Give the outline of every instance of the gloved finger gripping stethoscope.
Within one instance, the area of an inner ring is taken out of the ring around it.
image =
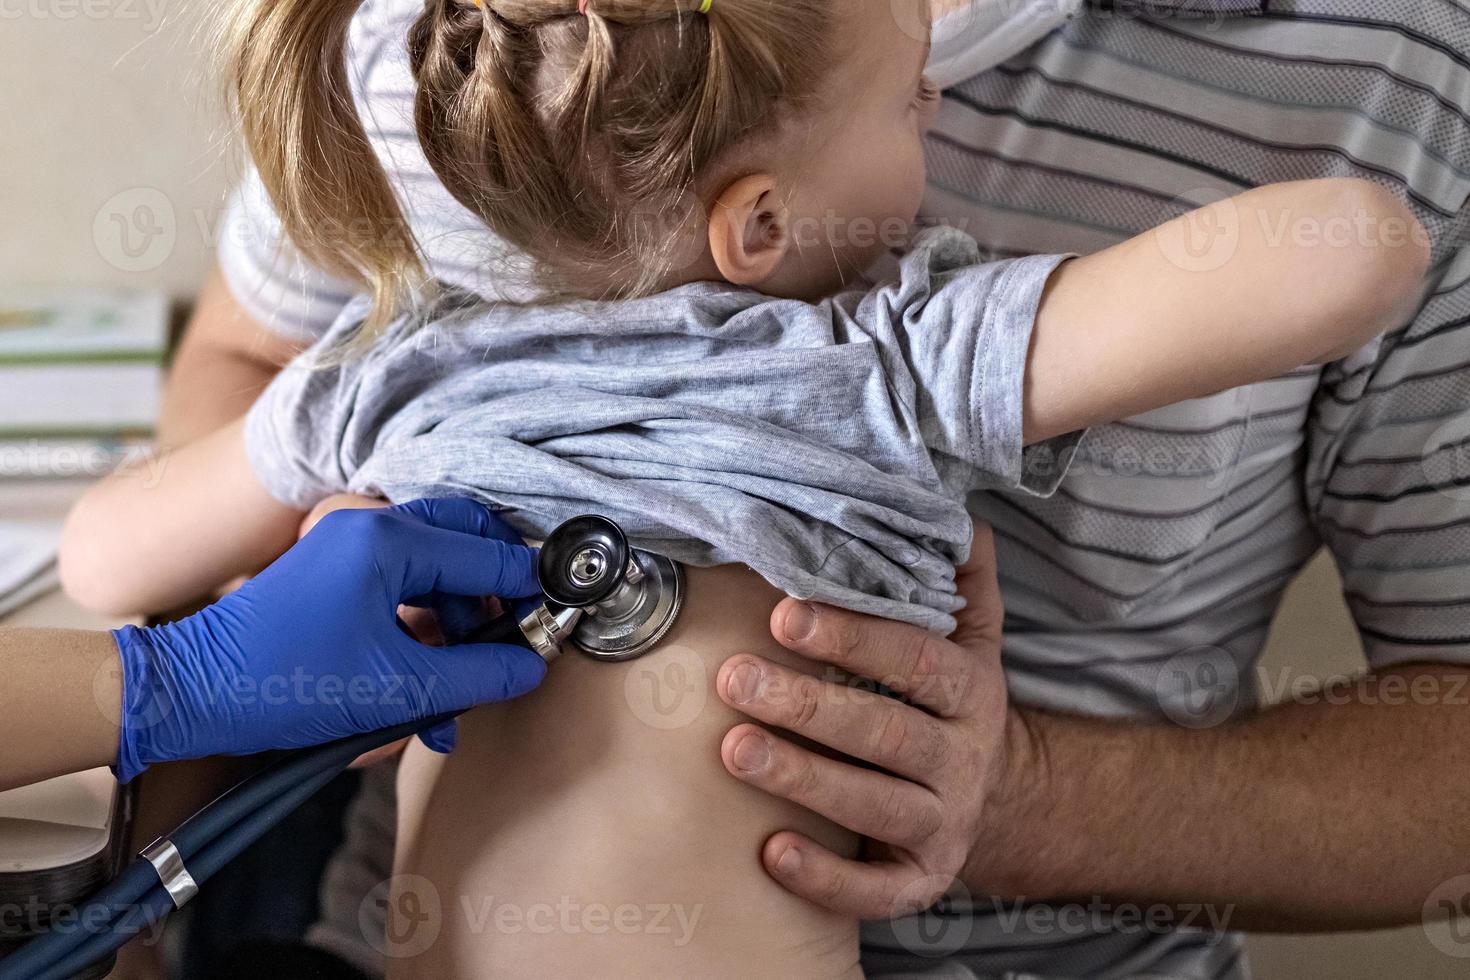
[[[149,847],[117,876],[74,910],[88,928],[63,931],[54,927],[0,961],[0,980],[64,980],[100,960],[192,898],[203,883],[364,753],[442,724],[454,716],[446,715],[286,754],[269,768],[237,785]],[[631,548],[621,528],[606,517],[586,516],[567,521],[548,536],[539,555],[538,574],[545,599],[524,601],[464,639],[476,642],[511,643],[531,648],[549,663],[570,645],[591,658],[606,661],[628,661],[650,651],[672,628],[686,598],[683,568],[667,557]]]

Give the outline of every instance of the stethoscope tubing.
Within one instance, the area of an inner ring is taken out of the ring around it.
[[[196,884],[202,884],[343,771],[354,759],[372,750],[437,726],[454,716],[445,715],[294,752],[222,794],[168,835]],[[174,903],[151,863],[140,856],[80,907],[76,929],[43,933],[0,962],[0,980],[64,980],[107,955],[174,910]],[[87,912],[100,906],[109,909],[105,927],[97,927]]]

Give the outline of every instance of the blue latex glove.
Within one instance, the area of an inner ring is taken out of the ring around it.
[[[547,669],[539,656],[523,647],[476,644],[431,648],[409,637],[396,613],[398,605],[453,605],[452,597],[493,595],[511,600],[540,594],[535,571],[536,554],[484,506],[466,499],[421,500],[383,510],[345,510],[328,515],[288,553],[232,594],[191,617],[169,625],[115,631],[123,666],[123,718],[116,774],[125,783],[156,762],[304,747],[519,696],[539,685]],[[452,746],[453,732],[440,726],[424,740],[442,752]]]

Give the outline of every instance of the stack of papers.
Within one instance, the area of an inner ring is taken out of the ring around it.
[[[57,587],[57,555],[61,532],[60,522],[0,520],[0,618]]]
[[[127,456],[146,451],[153,433],[160,403],[167,338],[168,304],[164,294],[148,291],[0,286],[0,490],[0,618],[56,587],[63,501],[74,498],[82,483],[63,489],[45,480],[102,477]]]
[[[160,292],[0,286],[0,478],[99,476],[150,439],[159,410],[167,337],[168,303]]]

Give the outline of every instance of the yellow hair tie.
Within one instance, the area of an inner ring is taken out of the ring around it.
[[[713,0],[702,0],[697,12],[701,14],[708,14],[712,8]]]

